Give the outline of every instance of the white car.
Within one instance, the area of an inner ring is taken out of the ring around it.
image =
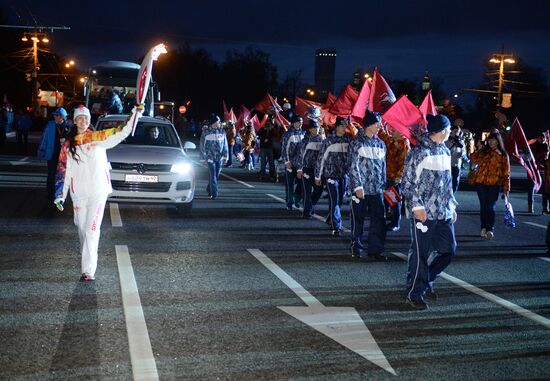
[[[196,149],[195,144],[187,141],[183,147],[172,123],[163,117],[155,117],[143,116],[138,122],[134,136],[129,136],[119,145],[106,151],[111,167],[110,175],[113,191],[108,200],[115,202],[147,203],[174,204],[181,215],[189,214],[192,208],[196,182],[193,165],[186,155],[186,149]],[[124,123],[129,115],[106,115],[98,119],[95,130],[100,130],[115,127]]]

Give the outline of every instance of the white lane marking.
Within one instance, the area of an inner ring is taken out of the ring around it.
[[[298,306],[286,307],[279,306],[278,308],[332,339],[390,373],[396,376],[396,373],[387,360],[364,322],[354,307],[326,307],[262,252],[257,249],[246,249],[252,255],[288,287],[305,303],[307,307]]]
[[[484,298],[509,310],[517,314],[533,321],[544,326],[546,328],[550,328],[550,319],[548,319],[535,313],[497,296],[444,272],[439,275],[448,281]],[[392,254],[406,261],[408,259],[406,255],[398,252],[392,252]]]
[[[254,188],[256,187],[247,183],[237,179],[229,175],[225,174],[222,172],[220,172],[220,175],[224,177],[234,181],[249,188]],[[194,160],[190,160],[197,165],[204,167],[202,168],[207,168],[207,166],[201,163]]]
[[[537,227],[539,227],[545,229],[548,227],[540,224],[539,224],[531,222],[523,222],[523,223]]]
[[[14,166],[24,165],[29,164],[25,162],[29,160],[29,156],[27,156],[17,161],[10,161],[10,164]]]
[[[113,227],[121,227],[123,226],[119,210],[118,203],[109,202],[109,206],[111,221]]]
[[[124,312],[126,324],[133,377],[133,381],[158,381],[158,375],[155,358],[154,358],[138,290],[129,254],[127,245],[115,245],[117,259]]]
[[[282,203],[286,204],[286,201],[283,199],[279,197],[272,194],[265,194],[268,196]],[[316,214],[312,214],[313,218],[325,223],[326,222],[326,218]],[[351,232],[351,230],[346,228],[341,229],[345,232]],[[298,208],[293,207],[293,209],[296,209],[300,211],[304,211],[302,207]]]
[[[256,187],[247,183],[237,179],[229,175],[225,174],[222,172],[221,171],[220,175],[227,178],[232,180],[236,182],[249,188],[254,188]]]
[[[548,257],[537,257],[540,259],[544,261],[550,262],[550,258]]]

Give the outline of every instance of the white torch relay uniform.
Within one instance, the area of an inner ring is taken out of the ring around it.
[[[90,275],[94,277],[97,267],[100,230],[105,204],[108,196],[112,191],[109,172],[110,166],[107,160],[106,150],[114,147],[124,140],[131,132],[134,120],[141,118],[142,110],[134,110],[125,125],[109,129],[98,131],[87,130],[83,133],[76,136],[76,153],[75,157],[70,153],[68,140],[63,146],[60,154],[56,180],[56,202],[60,201],[64,202],[68,194],[70,193],[74,209],[74,222],[78,229],[82,257],[81,262],[81,273]],[[89,115],[87,108],[88,113],[79,111],[79,115]],[[75,109],[75,120],[78,112]]]

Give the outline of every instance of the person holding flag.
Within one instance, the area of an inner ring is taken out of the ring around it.
[[[315,182],[316,186],[321,186],[322,176],[326,181],[327,189],[329,196],[329,214],[328,221],[333,236],[340,236],[342,229],[342,221],[340,209],[343,202],[344,193],[347,189],[348,173],[348,162],[347,158],[348,152],[348,148],[351,138],[346,133],[349,122],[347,118],[337,117],[333,134],[329,135],[323,143],[315,168]]]
[[[510,164],[508,155],[504,147],[504,143],[498,130],[493,130],[487,138],[487,145],[472,154],[471,161],[473,164],[477,164],[475,183],[480,205],[481,237],[491,240],[494,236],[495,212],[495,207],[501,187],[503,188],[504,196],[508,198],[510,187]]]
[[[202,133],[200,141],[200,149],[201,159],[206,161],[209,169],[209,182],[206,190],[210,199],[215,199],[218,195],[218,182],[222,166],[222,162],[226,163],[228,159],[229,155],[227,139],[225,131],[221,126],[221,120],[216,114],[212,113],[209,119],[207,128]]]
[[[309,120],[308,130],[310,134],[306,134],[301,145],[300,159],[297,168],[297,178],[302,180],[304,205],[303,210],[303,218],[307,219],[311,219],[314,213],[314,208],[322,194],[323,186],[316,186],[314,180],[314,170],[324,139],[318,132],[322,129],[316,120]]]
[[[369,210],[370,222],[368,237],[368,256],[380,260],[384,259],[383,254],[386,235],[384,199],[383,194],[385,189],[386,177],[386,145],[377,135],[381,127],[381,119],[378,113],[367,111],[363,119],[364,128],[358,130],[356,138],[349,144],[348,155],[348,163],[350,182],[350,188],[352,192],[351,207],[351,254],[353,258],[362,258],[364,249],[363,240],[364,222],[367,209]]]
[[[411,223],[411,244],[409,252],[406,292],[406,304],[411,308],[417,310],[424,310],[428,308],[424,298],[435,300],[437,297],[433,289],[436,278],[449,265],[456,250],[456,244],[454,226],[457,217],[456,210],[457,203],[452,188],[450,152],[444,143],[449,138],[451,123],[445,115],[427,115],[427,132],[419,136],[417,143],[411,150],[406,159],[402,185],[402,190],[408,209],[408,214],[412,216]]]
[[[297,180],[297,171],[300,166],[302,141],[304,137],[304,133],[302,129],[302,125],[303,121],[302,117],[298,115],[294,115],[291,119],[291,128],[283,134],[282,145],[282,156],[281,156],[285,166],[286,194],[286,204],[287,210],[292,210],[293,205],[298,208],[301,197],[301,188]],[[296,181],[296,189],[294,186]]]
[[[85,106],[79,106],[74,111],[74,123],[62,147],[57,168],[55,198],[54,203],[60,211],[64,210],[64,202],[70,192],[74,210],[74,222],[78,229],[82,257],[81,262],[81,281],[94,281],[98,258],[98,247],[100,235],[100,228],[108,195],[112,192],[106,150],[114,147],[124,140],[130,133],[143,113],[144,107],[140,106],[133,109],[131,115],[124,124],[118,127],[97,131],[90,131],[90,112]]]

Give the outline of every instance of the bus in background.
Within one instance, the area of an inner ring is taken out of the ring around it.
[[[136,83],[138,74],[140,69],[140,65],[135,63],[122,61],[107,61],[91,68],[84,86],[85,106],[89,108],[92,115],[92,123],[95,123],[99,116],[107,114],[129,114],[135,104],[136,94]],[[155,82],[151,81],[145,104],[145,115],[154,116],[154,99],[159,99],[160,95]]]

